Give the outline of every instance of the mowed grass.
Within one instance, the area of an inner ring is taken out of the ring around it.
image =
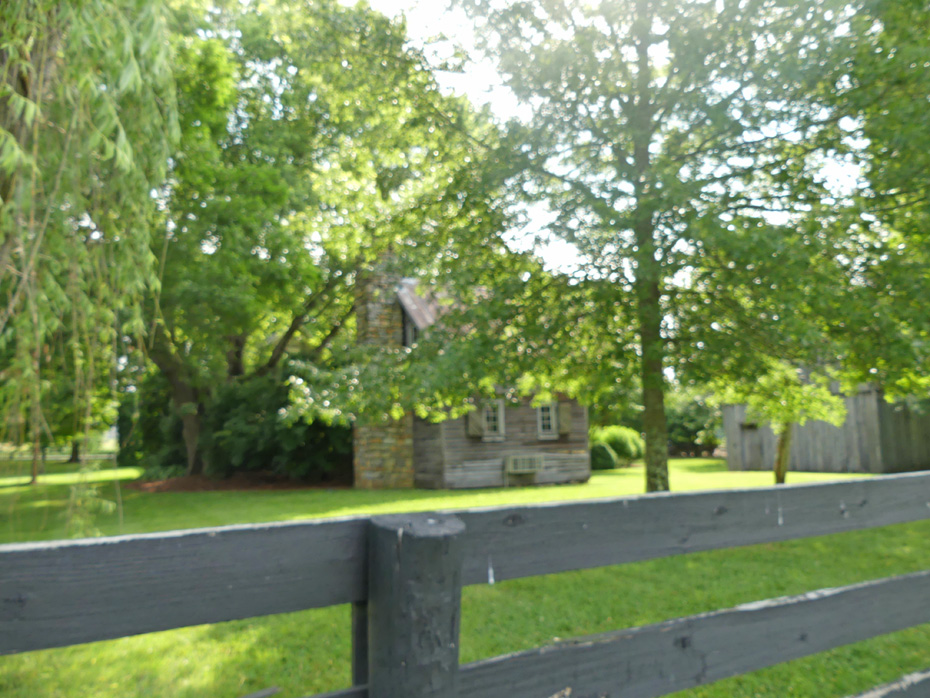
[[[112,535],[235,524],[413,511],[425,511],[591,499],[635,495],[643,492],[644,475],[642,466],[594,473],[589,483],[546,487],[447,491],[414,490],[370,491],[347,489],[319,489],[272,491],[230,491],[147,494],[125,488],[125,483],[141,476],[138,468],[113,468],[111,462],[101,461],[87,473],[75,473],[67,464],[49,464],[49,474],[40,476],[38,486],[28,486],[28,478],[20,475],[4,475],[0,464],[0,542],[46,540],[67,537],[65,526],[71,485],[82,483],[97,484],[100,498],[120,505],[110,513],[98,513],[93,522],[101,535]],[[723,461],[712,459],[673,459],[671,466],[672,487],[677,491],[758,487],[772,485],[773,475],[767,472],[728,472]],[[854,476],[812,473],[790,473],[788,482],[799,483],[841,479]]]
[[[920,570],[930,567],[930,521],[805,540],[720,551],[467,588],[463,594],[462,661],[466,662],[583,635],[650,623],[762,599]],[[350,682],[349,608],[334,608],[178,630],[87,645],[0,658],[0,695],[13,698],[99,696],[103,698],[158,696],[235,698],[274,685],[282,688],[281,698],[292,698],[346,687]],[[585,499],[635,494],[642,491],[642,467],[594,474],[590,483],[570,486],[465,492],[316,490],[145,494],[126,489],[124,481],[138,476],[132,469],[101,469],[94,473],[100,496],[115,502],[118,478],[122,511],[98,516],[94,525],[105,534],[126,533],[263,521]],[[923,626],[683,693],[693,697],[846,696],[909,672],[930,667],[930,626]],[[63,536],[71,475],[57,470],[35,488],[0,478],[0,537],[4,541],[49,539]],[[721,461],[695,459],[672,462],[672,485],[675,490],[739,488],[770,485],[770,473],[729,473]],[[792,473],[788,480],[795,483],[843,477]]]

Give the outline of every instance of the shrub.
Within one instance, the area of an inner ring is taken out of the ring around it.
[[[116,462],[120,467],[135,466],[156,471],[155,480],[164,468],[179,468],[183,471],[186,465],[186,453],[183,442],[181,420],[173,406],[170,396],[170,387],[161,374],[154,372],[144,377],[139,383],[136,391],[122,393],[117,418],[119,449]]]
[[[711,454],[719,444],[717,433],[720,427],[720,412],[708,403],[706,398],[692,391],[671,394],[666,404],[667,429],[671,456]]]
[[[592,441],[606,443],[613,450],[621,465],[628,465],[633,461],[642,457],[644,453],[644,442],[639,433],[627,427],[619,426],[608,426],[592,430]]]
[[[620,466],[618,459],[616,454],[610,446],[602,441],[592,443],[590,451],[591,457],[591,470],[605,470],[614,469]]]
[[[330,481],[351,481],[352,465],[352,432],[349,426],[324,423],[286,420],[282,414],[288,406],[288,386],[279,376],[267,375],[226,383],[217,389],[206,413],[201,444],[210,473],[226,477],[238,472],[259,471],[298,480],[317,482]]]
[[[350,426],[288,421],[282,415],[288,404],[288,387],[283,377],[270,374],[226,382],[218,387],[205,406],[199,445],[209,474],[227,478],[237,472],[261,472],[291,479],[315,482],[352,481],[352,435]],[[161,479],[186,472],[186,457],[181,420],[172,402],[167,381],[157,372],[141,380],[136,392],[126,393],[121,403],[118,421],[120,444],[118,461],[121,466],[141,466],[147,479]]]

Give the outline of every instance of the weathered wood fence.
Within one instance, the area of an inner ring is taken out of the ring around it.
[[[353,604],[353,687],[327,695],[331,698],[548,698],[552,696],[628,698],[663,695],[930,621],[930,570],[599,635],[465,665],[458,664],[461,586],[697,552],[856,530],[930,518],[930,473],[842,482],[755,490],[653,495],[630,499],[280,524],[239,526],[121,537],[0,546],[0,653],[7,654],[114,638],[160,630],[347,603]],[[918,674],[867,695],[930,695],[930,674]]]

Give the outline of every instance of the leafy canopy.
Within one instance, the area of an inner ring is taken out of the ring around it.
[[[685,384],[709,378],[724,362],[727,374],[745,376],[764,374],[769,357],[798,360],[835,351],[826,332],[828,313],[845,310],[826,301],[850,285],[850,271],[836,260],[855,259],[858,244],[837,224],[849,202],[822,176],[825,163],[854,154],[840,123],[846,112],[839,106],[852,91],[848,65],[857,48],[851,22],[858,7],[843,0],[761,0],[705,2],[680,0],[497,2],[459,1],[474,18],[483,49],[495,58],[506,82],[532,115],[528,121],[511,123],[510,134],[520,166],[510,182],[527,201],[546,201],[554,215],[552,230],[577,246],[586,260],[582,274],[590,283],[609,282],[614,303],[601,305],[600,325],[620,314],[636,334],[617,337],[636,358],[643,399],[648,489],[667,489],[666,370],[672,369]]]

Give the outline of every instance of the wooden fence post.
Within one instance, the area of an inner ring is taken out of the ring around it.
[[[461,574],[463,555],[462,535],[465,524],[455,517],[432,514],[407,514],[372,518],[370,526],[369,549],[369,601],[368,605],[369,661],[368,684],[370,698],[455,698],[457,693],[461,602]]]

